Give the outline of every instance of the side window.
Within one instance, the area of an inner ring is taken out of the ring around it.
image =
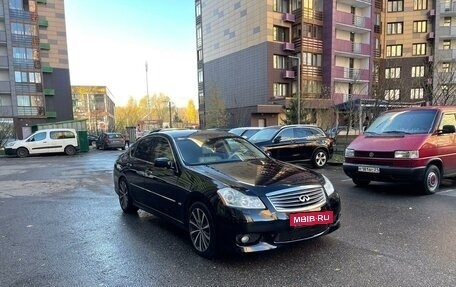
[[[305,138],[311,136],[312,134],[311,130],[304,128],[295,128],[295,134],[296,138]]]
[[[292,128],[287,128],[283,130],[276,136],[280,136],[281,137],[281,141],[285,141],[294,139],[294,133]]]
[[[41,132],[36,134],[28,141],[41,141],[46,139],[46,132]]]
[[[452,114],[454,113],[450,114],[444,114],[441,121],[439,126],[439,130],[443,129],[443,126],[446,125],[452,125],[456,127],[456,114]]]
[[[165,157],[169,159],[169,160],[173,160],[173,155],[171,147],[168,141],[164,138],[160,138],[162,137],[158,138],[157,139],[155,142],[153,154],[154,158],[153,157],[152,161],[158,158],[162,158]]]
[[[152,161],[153,159],[152,152],[153,154],[152,148],[153,142],[153,138],[145,138],[138,142],[134,155],[134,157],[147,161]]]
[[[51,132],[50,133],[50,138],[53,139],[57,139],[61,138],[60,133],[61,132],[53,131]]]
[[[65,131],[64,134],[64,138],[74,138],[76,137],[74,133],[70,131]]]

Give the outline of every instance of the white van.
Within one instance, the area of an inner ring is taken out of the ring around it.
[[[5,148],[5,155],[16,155],[19,157],[26,157],[30,154],[55,153],[64,153],[68,155],[74,155],[79,149],[77,134],[76,129],[60,128],[56,129],[45,129],[37,131],[25,139],[8,143]]]

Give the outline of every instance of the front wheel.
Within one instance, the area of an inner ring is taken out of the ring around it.
[[[216,254],[216,236],[215,227],[212,215],[209,209],[204,203],[200,202],[196,202],[191,205],[188,214],[188,230],[191,242],[194,249],[200,256],[207,258],[213,258]]]
[[[119,192],[118,197],[119,195],[119,201],[121,208],[125,213],[132,214],[137,212],[138,208],[133,205],[133,201],[130,194],[128,185],[125,179],[123,178],[119,180]]]
[[[422,188],[421,188],[423,193],[429,195],[429,194],[433,194],[439,190],[441,179],[440,171],[438,167],[434,165],[430,165],[426,170],[423,182],[422,183]]]
[[[325,150],[321,149],[317,149],[319,150],[316,150],[312,158],[312,163],[315,168],[323,168],[326,164],[328,160],[328,154]]]
[[[25,148],[21,147],[22,148],[18,148],[16,152],[16,153],[19,158],[23,158],[28,156],[29,155],[29,151]]]

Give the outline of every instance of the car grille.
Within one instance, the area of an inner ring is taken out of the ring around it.
[[[388,159],[394,158],[394,152],[388,152],[370,151],[355,151],[355,157],[375,158],[383,158]]]
[[[289,231],[276,234],[273,239],[275,244],[276,243],[284,243],[302,240],[309,239],[313,238],[323,233],[327,230],[328,226],[324,225],[316,225],[318,226],[313,226],[301,228],[294,229]]]
[[[314,185],[310,186],[302,187],[297,187],[281,190],[266,194],[267,197],[271,203],[278,212],[297,212],[313,210],[318,208],[322,206],[326,203],[326,197],[322,186],[318,185]]]

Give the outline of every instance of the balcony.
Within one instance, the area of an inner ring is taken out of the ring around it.
[[[284,44],[283,42],[282,49],[284,51],[295,51],[295,47],[294,43],[286,42]]]
[[[456,61],[456,50],[444,49],[440,49],[436,52],[439,54],[437,54],[439,61],[446,61],[451,62]]]
[[[337,10],[334,15],[334,21],[336,24],[336,28],[342,30],[358,33],[366,33],[371,31],[372,27],[372,19],[367,17],[357,16],[350,13],[342,12]]]
[[[443,40],[444,39],[449,39],[456,38],[456,27],[440,26],[439,25],[438,30],[439,38]]]
[[[282,16],[282,20],[286,22],[295,23],[295,15],[291,13],[284,13]]]
[[[285,79],[294,79],[295,77],[295,72],[291,70],[286,70],[282,72],[282,78]]]
[[[369,58],[371,55],[371,47],[369,44],[359,43],[354,43],[350,41],[346,40],[335,39],[335,43],[334,48],[336,56],[337,55],[346,57],[357,58]]]
[[[333,68],[334,73],[334,77],[336,81],[352,83],[356,82],[359,83],[369,82],[370,78],[369,71],[368,69],[356,69],[344,67],[337,67],[337,66]]]
[[[11,89],[10,82],[8,81],[0,81],[0,94],[9,94],[11,93]]]
[[[348,5],[354,7],[363,8],[370,7],[374,1],[372,0],[338,0],[338,2],[347,4]]]
[[[449,3],[441,5],[440,10],[441,17],[442,16],[455,16],[456,14],[456,3],[452,2],[454,3]]]
[[[12,117],[13,115],[13,107],[11,106],[0,106],[0,115],[2,115],[2,117]]]
[[[8,57],[6,56],[0,56],[0,69],[8,69],[9,65],[8,61]]]
[[[0,32],[0,44],[6,44],[7,41],[6,36],[6,31],[2,30]]]

